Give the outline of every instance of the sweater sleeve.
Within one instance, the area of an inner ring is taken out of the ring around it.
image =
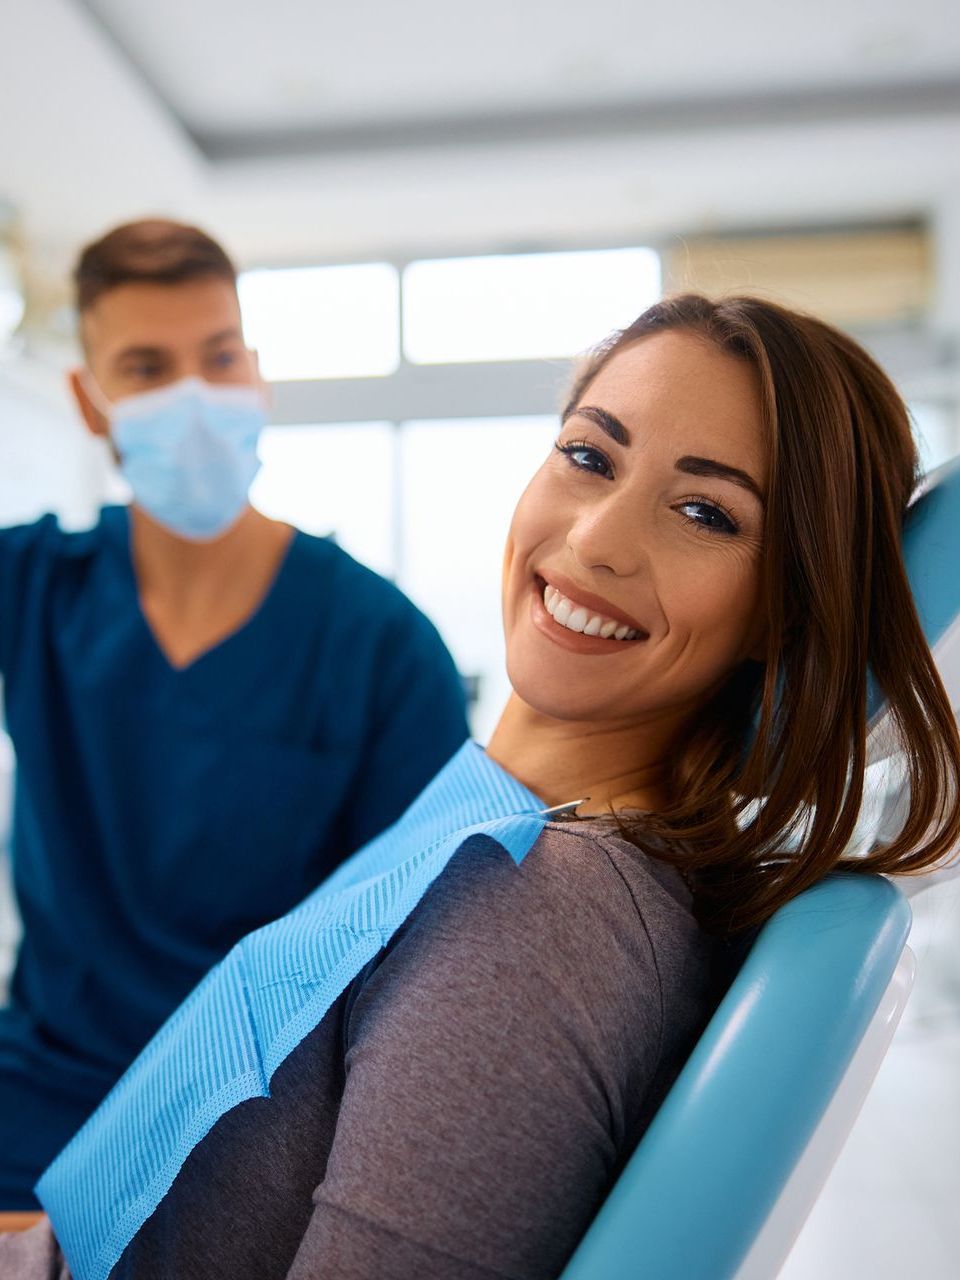
[[[0,1234],[0,1280],[71,1280],[70,1273],[54,1236],[48,1219],[43,1218],[38,1224],[26,1231]]]
[[[597,1208],[633,1131],[644,1093],[656,1072],[661,1034],[661,991],[651,943],[631,897],[601,845],[550,826],[519,867],[492,841],[476,840],[458,854],[360,988],[346,1022],[346,1083],[325,1176],[314,1192],[312,1216],[288,1280],[336,1275],[339,1280],[398,1280],[408,1278],[543,1280],[558,1273]]]

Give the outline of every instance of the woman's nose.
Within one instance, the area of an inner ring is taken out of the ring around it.
[[[630,576],[644,569],[649,557],[641,523],[635,508],[623,500],[623,495],[612,495],[609,499],[581,511],[568,531],[567,544],[574,557],[585,570],[606,570],[620,577]]]

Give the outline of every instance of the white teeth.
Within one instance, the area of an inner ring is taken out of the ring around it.
[[[544,607],[558,624],[577,633],[609,639],[624,640],[636,639],[640,633],[636,630],[610,619],[605,619],[599,614],[590,614],[584,606],[577,605],[562,595],[560,591],[548,584],[544,589],[543,597]]]

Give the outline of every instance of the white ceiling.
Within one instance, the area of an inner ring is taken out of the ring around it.
[[[731,0],[685,0],[683,6],[626,0],[591,0],[588,5],[560,0],[484,0],[483,4],[440,0],[357,0],[348,4],[300,0],[162,0],[83,0],[192,133],[204,140],[253,139],[259,135],[454,118],[561,112],[606,105],[650,105],[708,99],[911,85],[960,77],[960,25],[956,0]]]
[[[644,243],[694,232],[923,217],[948,230],[940,249],[954,260],[951,311],[960,327],[960,30],[955,0],[780,0],[688,0],[684,6],[643,6],[619,0],[493,0],[468,5],[450,0],[356,0],[349,5],[292,0],[1,0],[0,19],[0,197],[15,206],[35,271],[61,278],[81,242],[121,219],[157,212],[199,221],[221,236],[241,263],[336,261],[518,248]]]

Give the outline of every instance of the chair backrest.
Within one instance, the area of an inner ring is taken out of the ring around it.
[[[837,875],[797,897],[764,926],[713,1019],[564,1272],[562,1280],[620,1280],[726,1280],[737,1275],[795,1169],[855,1055],[896,973],[909,931],[910,909],[897,888],[883,878]]]
[[[561,1280],[768,1280],[777,1274],[846,1137],[892,1037],[912,982],[913,958],[906,946],[911,912],[899,888],[881,877],[835,874],[783,907],[761,930],[740,971],[678,1079],[564,1271]],[[954,708],[960,707],[960,459],[930,476],[910,511],[904,535],[905,557],[918,612]],[[874,690],[870,713],[878,719],[883,704]]]
[[[960,460],[959,456],[928,476],[909,512],[903,540],[904,556],[918,614],[954,710],[960,710]]]

